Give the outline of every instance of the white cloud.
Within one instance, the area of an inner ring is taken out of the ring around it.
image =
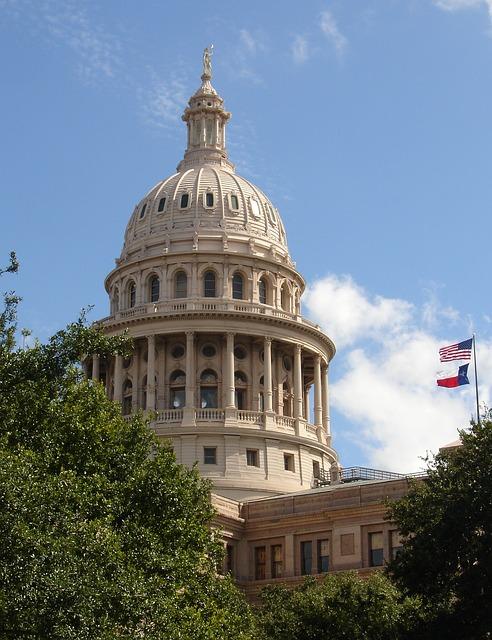
[[[352,423],[351,435],[365,452],[369,466],[405,472],[418,470],[423,464],[420,459],[429,451],[434,453],[443,445],[456,439],[457,429],[466,427],[475,408],[473,385],[451,390],[437,388],[435,371],[441,367],[438,357],[438,347],[466,336],[466,326],[456,327],[456,310],[447,307],[442,314],[436,310],[439,305],[437,298],[419,308],[404,300],[369,295],[349,277],[330,275],[314,283],[309,289],[305,300],[309,315],[319,323],[333,339],[339,350],[331,369],[331,402],[333,407]],[[490,403],[492,384],[492,341],[483,341],[478,347],[481,402]],[[440,328],[450,332],[444,338],[434,333],[436,318],[440,318]],[[429,303],[433,308],[429,324]],[[470,379],[473,384],[473,373],[470,369]]]
[[[245,50],[254,55],[261,46],[258,40],[246,29],[240,29],[240,40]]]
[[[293,59],[296,64],[301,64],[305,62],[309,57],[309,51],[308,42],[305,37],[297,34],[292,45],[292,53]]]
[[[333,45],[337,54],[342,55],[347,47],[348,45],[348,40],[340,31],[337,25],[335,18],[329,10],[326,10],[321,13],[320,20],[320,27],[322,32]]]
[[[386,332],[392,334],[408,321],[412,312],[412,305],[406,301],[375,296],[371,299],[369,295],[348,276],[329,275],[310,286],[307,291],[303,300],[309,309],[310,313],[321,325],[325,326],[328,332],[340,346],[352,343],[363,337],[370,337],[375,338],[382,337]]]
[[[457,11],[467,9],[487,8],[491,22],[492,20],[492,0],[433,0],[434,5],[441,9],[448,11]]]
[[[149,69],[150,81],[148,85],[137,89],[137,97],[139,101],[144,120],[147,124],[161,128],[171,128],[174,132],[186,102],[186,88],[184,83],[181,79],[173,78],[164,80],[157,75],[155,71]]]
[[[92,81],[98,78],[113,78],[121,66],[121,46],[119,40],[100,23],[90,18],[83,6],[74,0],[46,0],[42,2],[35,2],[31,0],[11,0],[0,5],[5,10],[15,19],[24,21],[34,33],[38,32],[48,40],[55,43],[65,45],[73,51],[77,60],[77,67],[80,74],[85,80]]]

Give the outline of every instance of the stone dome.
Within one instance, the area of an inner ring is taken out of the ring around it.
[[[235,173],[234,165],[228,158],[225,143],[226,124],[231,114],[224,109],[222,100],[210,83],[211,75],[204,73],[201,86],[190,99],[182,117],[187,125],[187,149],[174,174],[156,184],[136,206],[126,229],[123,249],[119,263],[175,250],[196,250],[198,245],[215,240],[215,251],[218,244],[235,252],[249,254],[256,251],[292,265],[288,251],[285,230],[278,211],[267,196],[251,182]]]
[[[136,207],[127,227],[122,257],[141,247],[143,241],[155,245],[158,240],[166,242],[173,236],[213,233],[223,235],[243,236],[246,243],[252,237],[277,246],[281,253],[285,253],[287,248],[285,231],[278,211],[264,193],[253,184],[230,169],[210,164],[205,164],[183,170],[161,181],[151,189]]]

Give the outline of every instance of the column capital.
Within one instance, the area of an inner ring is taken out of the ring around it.
[[[272,342],[272,338],[269,336],[265,336],[264,338],[264,342],[266,343],[270,343]]]
[[[315,364],[322,364],[321,359],[321,355],[316,353],[313,356],[313,357]]]
[[[228,339],[234,338],[236,334],[233,332],[226,332],[226,334],[225,334]]]
[[[195,332],[193,331],[186,331],[185,334],[188,340],[193,339],[194,337]]]
[[[302,350],[302,346],[300,344],[296,343],[295,346],[295,351],[297,354],[301,354]]]
[[[155,334],[151,334],[147,336],[147,339],[149,343],[155,342],[156,336]]]

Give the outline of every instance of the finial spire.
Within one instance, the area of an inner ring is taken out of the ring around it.
[[[213,49],[214,45],[212,43],[209,47],[205,48],[203,54],[203,73],[201,77],[202,81],[211,80],[212,76],[212,69],[211,58],[213,54]]]

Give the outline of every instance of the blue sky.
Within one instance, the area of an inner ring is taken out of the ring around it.
[[[319,321],[339,347],[331,368],[333,432],[343,463],[411,470],[420,467],[419,456],[456,437],[456,428],[466,425],[474,406],[472,386],[449,392],[434,388],[438,346],[478,333],[481,397],[488,402],[492,388],[492,313],[489,292],[491,216],[492,0],[387,0],[247,2],[199,2],[52,0],[0,0],[1,114],[0,174],[2,223],[0,256],[16,249],[22,266],[21,274],[2,288],[13,287],[24,297],[19,321],[42,340],[75,317],[83,306],[94,304],[93,319],[108,314],[103,282],[121,249],[124,229],[133,207],[155,182],[174,171],[186,144],[180,113],[199,82],[202,48],[214,42],[214,84],[234,115],[228,131],[229,153],[239,172],[265,190],[278,207],[286,225],[291,253],[310,286],[303,312]]]

